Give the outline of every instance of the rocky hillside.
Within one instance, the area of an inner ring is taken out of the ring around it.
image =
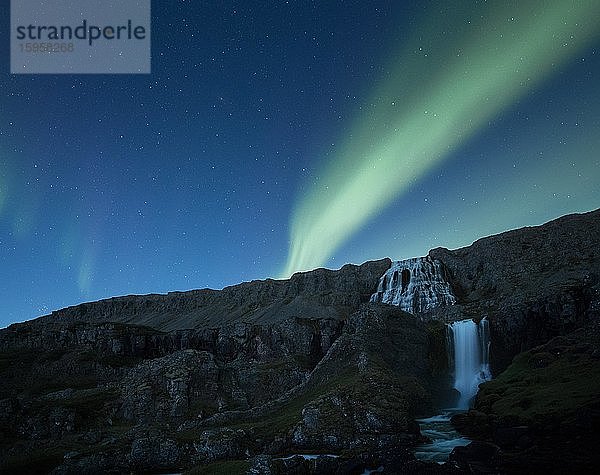
[[[181,471],[195,467],[202,473],[359,473],[366,468],[385,466],[386,473],[462,473],[469,461],[441,467],[415,461],[411,450],[421,439],[415,417],[432,413],[450,393],[444,321],[488,317],[492,335],[492,361],[497,384],[522,384],[532,376],[518,359],[505,371],[514,356],[526,350],[554,354],[534,348],[564,334],[563,354],[576,354],[577,331],[583,332],[600,319],[600,211],[568,216],[539,227],[518,230],[479,240],[467,248],[452,251],[440,248],[430,251],[428,258],[451,289],[453,298],[413,315],[397,307],[369,301],[392,262],[387,259],[333,271],[322,269],[294,275],[291,279],[249,282],[224,289],[116,298],[74,306],[0,331],[0,472],[60,474]],[[489,430],[478,431],[487,444],[497,444],[489,428],[512,403],[510,393],[490,386],[477,402]],[[580,365],[573,357],[558,357],[562,370],[576,379],[590,368],[593,354]],[[298,453],[321,455],[311,460],[293,455]],[[427,292],[427,281],[412,286]],[[472,424],[462,423],[466,431],[477,432]]]
[[[98,325],[77,322],[50,329],[47,335],[30,340],[46,348],[4,344],[0,365],[3,384],[0,396],[0,425],[2,432],[1,469],[15,473],[93,473],[100,471],[141,471],[174,470],[220,462],[230,466],[260,464],[262,455],[270,455],[268,465],[284,474],[288,463],[303,464],[303,460],[273,460],[298,453],[335,453],[341,457],[321,462],[354,468],[380,464],[392,450],[403,464],[411,458],[407,449],[420,439],[414,417],[432,410],[432,393],[435,389],[430,348],[444,346],[435,323],[427,324],[389,305],[364,305],[344,322],[331,319],[293,319],[265,326],[240,324],[220,329],[212,346],[206,344],[202,330],[162,333],[149,328],[110,323]],[[19,341],[11,334],[10,341]]]
[[[443,262],[449,274],[449,279],[459,304],[441,311],[446,319],[478,318],[489,317],[492,333],[492,364],[496,374],[505,369],[516,354],[546,342],[551,338],[572,331],[598,316],[600,309],[600,209],[586,214],[565,216],[541,226],[520,229],[481,239],[468,247],[452,251],[442,248],[433,249],[428,255]]]

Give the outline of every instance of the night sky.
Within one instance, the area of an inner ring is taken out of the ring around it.
[[[70,305],[120,295],[222,287],[253,279],[288,277],[292,272],[322,266],[333,268],[388,256],[397,259],[423,255],[432,247],[458,248],[486,235],[600,207],[600,1],[439,2],[409,1],[213,1],[170,1],[152,3],[152,75],[10,75],[8,46],[1,50],[0,102],[0,327]],[[1,2],[0,31],[5,43],[9,41],[9,3]]]

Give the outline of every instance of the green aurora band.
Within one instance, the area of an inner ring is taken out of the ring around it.
[[[343,144],[328,163],[318,179],[298,201],[291,218],[289,255],[282,277],[323,265],[332,254],[368,221],[405,192],[409,186],[429,172],[454,150],[488,124],[493,119],[582,50],[600,33],[600,3],[596,0],[559,1],[497,2],[477,8],[473,2],[449,2],[448,10],[431,15],[410,43],[398,56],[398,65],[375,91],[369,106]],[[465,22],[465,15],[472,20]]]

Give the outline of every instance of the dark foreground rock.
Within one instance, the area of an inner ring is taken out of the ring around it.
[[[467,473],[500,473],[501,457],[502,453],[500,449],[497,445],[487,442],[475,441],[465,446],[460,446],[453,449],[448,461],[448,465],[452,466]]]
[[[434,381],[429,355],[435,327],[388,305],[365,305],[345,321],[296,319],[271,325],[220,329],[217,343],[208,351],[201,338],[186,338],[186,345],[172,343],[180,337],[143,327],[108,324],[89,327],[90,323],[47,329],[53,334],[63,334],[50,352],[29,348],[37,342],[49,342],[48,335],[33,334],[18,341],[27,342],[1,354],[3,387],[0,393],[1,470],[16,472],[91,473],[114,470],[156,471],[213,464],[225,460],[248,460],[263,453],[275,458],[297,453],[323,453],[346,454],[340,473],[352,473],[351,466],[364,466],[374,460],[380,465],[384,459],[408,462],[413,459],[409,450],[420,438],[414,415],[433,410],[430,386]],[[9,334],[3,344],[9,347],[15,336]]]

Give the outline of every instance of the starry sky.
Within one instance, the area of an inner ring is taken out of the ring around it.
[[[8,46],[0,54],[0,326],[36,317],[69,305],[119,295],[221,287],[249,280],[286,277],[293,272],[322,266],[333,268],[388,256],[397,260],[425,254],[431,247],[457,248],[490,234],[600,207],[600,23],[599,1],[440,2],[434,1],[284,1],[208,2],[176,0],[152,3],[152,75],[10,75]],[[0,4],[0,35],[9,42],[9,4]]]

